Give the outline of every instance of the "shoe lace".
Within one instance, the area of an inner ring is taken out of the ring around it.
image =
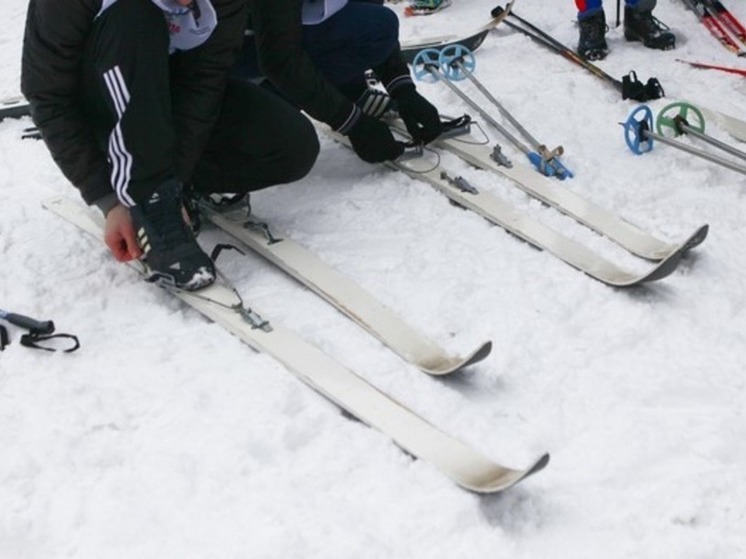
[[[182,206],[180,198],[175,200],[170,200],[164,199],[148,212],[148,219],[151,225],[156,232],[163,247],[167,249],[176,247],[183,243],[191,233],[184,219]]]

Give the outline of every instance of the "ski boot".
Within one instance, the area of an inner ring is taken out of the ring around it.
[[[213,262],[198,244],[192,231],[184,219],[182,201],[182,186],[178,180],[170,179],[161,184],[150,197],[129,209],[137,234],[138,241],[144,253],[144,259],[150,270],[148,280],[171,286],[188,291],[196,290],[207,286],[214,282],[216,274]]]
[[[624,33],[626,41],[640,41],[648,48],[663,50],[669,50],[675,48],[675,36],[668,27],[652,15],[652,10],[628,6],[625,7],[624,28]]]
[[[414,0],[405,8],[404,12],[406,16],[429,15],[444,9],[451,5],[451,0]]]
[[[605,37],[608,28],[606,22],[604,10],[599,10],[578,20],[580,31],[577,52],[583,59],[590,61],[603,60],[608,53],[608,46]]]

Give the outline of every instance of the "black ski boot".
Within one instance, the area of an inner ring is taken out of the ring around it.
[[[412,0],[409,6],[406,7],[404,11],[405,16],[430,15],[451,6],[451,0]]]
[[[182,211],[182,186],[176,179],[170,179],[160,185],[150,197],[130,209],[138,240],[144,252],[144,259],[151,271],[148,280],[159,282],[189,291],[197,290],[214,282],[216,274],[213,262],[202,250],[196,241],[193,233],[185,221]]]
[[[624,28],[624,33],[626,41],[640,41],[648,48],[663,50],[669,50],[675,48],[675,36],[668,27],[652,15],[652,10],[641,9],[627,6],[625,7]]]
[[[608,29],[606,23],[604,10],[599,11],[589,16],[578,20],[580,31],[577,53],[586,60],[593,61],[600,60],[606,57],[608,53],[608,47],[605,36]]]

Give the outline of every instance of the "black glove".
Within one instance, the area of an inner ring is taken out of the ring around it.
[[[397,91],[395,97],[400,115],[412,137],[416,140],[426,144],[438,137],[442,132],[442,126],[438,111],[434,106],[418,93],[412,84],[401,88],[401,92]]]
[[[376,163],[395,159],[404,153],[404,144],[395,140],[388,126],[383,122],[362,113],[347,134],[357,155],[363,160],[370,163]]]

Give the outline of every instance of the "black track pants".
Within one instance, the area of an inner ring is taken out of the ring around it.
[[[86,48],[83,70],[83,89],[84,109],[93,123],[97,138],[109,161],[111,185],[120,201],[130,207],[147,196],[162,182],[175,174],[175,155],[176,139],[172,123],[169,78],[169,38],[163,14],[150,0],[117,1],[97,17]]]
[[[236,78],[230,78],[226,92],[222,112],[206,150],[196,168],[191,181],[196,190],[204,192],[242,193],[260,189],[277,184],[293,182],[305,176],[314,164],[319,152],[319,144],[313,125],[299,110],[284,100],[256,85]]]
[[[178,175],[178,169],[195,168],[192,176],[178,176],[182,181],[193,183],[196,189],[209,192],[245,192],[300,179],[311,170],[320,148],[313,126],[298,110],[256,86],[229,79],[220,116],[204,151],[197,164],[178,161],[178,140],[175,131],[171,101],[169,38],[163,14],[150,0],[121,0],[114,3],[98,16],[88,43],[83,68],[83,98],[84,110],[93,123],[97,138],[110,163],[112,188],[125,206],[133,206],[150,195],[163,181]]]

